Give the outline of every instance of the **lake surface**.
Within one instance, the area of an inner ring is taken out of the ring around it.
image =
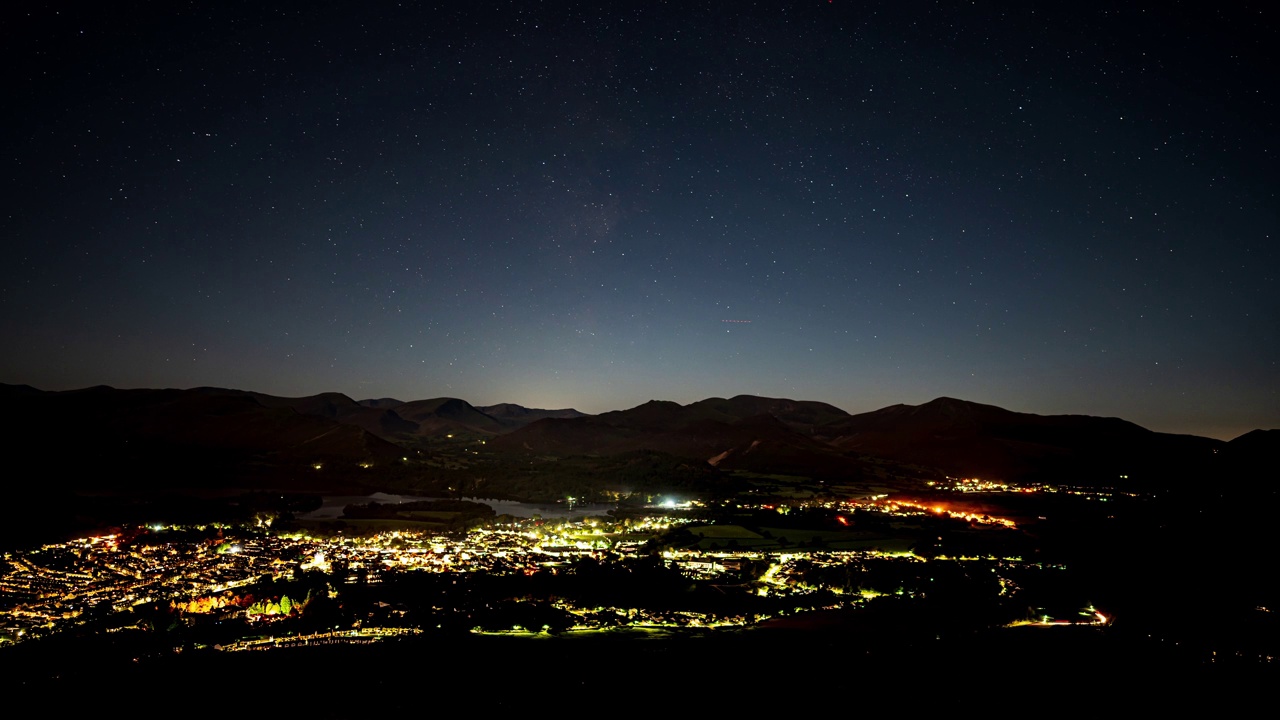
[[[487,504],[499,515],[506,514],[522,518],[540,517],[551,519],[576,519],[607,514],[614,506],[610,504],[576,504],[571,507],[566,503],[524,503],[515,501],[479,498],[462,498],[469,501]],[[364,496],[323,496],[321,508],[299,517],[311,520],[330,520],[341,519],[346,505],[376,502],[383,505],[420,501],[439,500],[443,498],[391,494],[379,492]]]

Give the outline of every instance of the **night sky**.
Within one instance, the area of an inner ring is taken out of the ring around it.
[[[1050,3],[820,2],[306,4],[286,13],[253,3],[26,3],[4,11],[3,209],[0,213],[0,381],[59,391],[103,383],[118,387],[230,387],[293,396],[329,391],[406,400],[444,396],[600,413],[660,398],[683,402],[742,393],[828,402],[855,413],[947,395],[1028,412],[1121,416],[1155,430],[1230,438],[1257,427],[1280,427],[1280,323],[1276,12],[1262,3]]]

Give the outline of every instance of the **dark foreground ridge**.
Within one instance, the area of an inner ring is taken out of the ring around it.
[[[134,658],[125,647],[78,650],[76,664],[54,656],[52,646],[22,655],[21,670],[8,686],[25,693],[57,693],[62,707],[97,708],[121,687],[145,687],[148,705],[215,701],[233,687],[268,686],[289,694],[289,710],[332,714],[376,710],[419,711],[445,703],[471,704],[485,711],[555,706],[588,707],[595,713],[641,704],[726,712],[805,712],[815,704],[854,703],[861,711],[954,709],[957,703],[1034,707],[1051,700],[1054,707],[1095,708],[1119,702],[1137,702],[1148,708],[1170,708],[1191,701],[1212,702],[1223,711],[1261,699],[1267,690],[1266,675],[1256,670],[1197,666],[1124,635],[1046,630],[999,630],[952,641],[912,636],[885,637],[824,627],[824,631],[770,630],[641,638],[623,636],[579,638],[430,637],[376,645],[322,647],[229,655],[212,651],[175,656]]]

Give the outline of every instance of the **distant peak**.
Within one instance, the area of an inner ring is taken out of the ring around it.
[[[1259,443],[1280,443],[1280,429],[1254,429],[1231,440],[1230,443],[1236,445],[1245,445]]]
[[[946,396],[942,396],[923,404],[917,407],[950,412],[985,410],[996,410],[1001,409],[995,406],[979,403]]]
[[[389,409],[406,403],[395,398],[371,398],[358,401],[359,405],[377,409]]]

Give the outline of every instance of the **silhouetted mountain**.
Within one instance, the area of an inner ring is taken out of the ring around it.
[[[293,398],[276,397],[259,393],[249,393],[266,407],[289,407],[300,413],[330,419],[342,424],[360,427],[388,441],[412,443],[421,438],[453,434],[492,435],[506,431],[510,426],[478,410],[465,401],[454,398],[441,398],[403,402],[388,399],[358,402],[341,393],[324,393],[312,396]],[[373,406],[365,403],[384,404],[395,403],[394,409]]]
[[[500,421],[478,410],[465,401],[454,398],[437,398],[407,402],[397,407],[395,412],[404,419],[417,423],[418,427],[415,433],[420,436],[436,436],[454,433],[485,435],[495,435],[506,431],[507,427]]]
[[[707,417],[729,420],[768,415],[773,416],[790,428],[808,434],[812,433],[819,427],[849,417],[849,413],[827,403],[762,397],[747,395],[739,395],[730,399],[712,398],[693,403],[688,407],[698,413],[707,413]]]
[[[858,475],[872,458],[953,475],[993,479],[1150,488],[1179,487],[1231,467],[1257,467],[1255,446],[1273,448],[1272,442],[1245,438],[1236,457],[1249,458],[1229,465],[1216,456],[1226,444],[1213,439],[1153,432],[1121,419],[1073,415],[1041,416],[945,397],[918,406],[896,405],[854,416],[823,403],[741,396],[728,400],[713,398],[686,406],[655,400],[631,409],[571,420],[542,420],[495,440],[495,448],[555,455],[608,454],[648,450],[704,460],[718,467],[813,476]]]
[[[490,445],[500,450],[557,455],[610,455],[646,450],[699,460],[713,466],[762,472],[783,472],[825,476],[842,473],[857,474],[858,462],[840,455],[824,444],[797,432],[772,415],[736,416],[767,404],[748,401],[737,403],[716,399],[686,406],[666,401],[650,401],[631,409],[569,419],[546,419],[537,421],[493,441]]]
[[[745,470],[753,472],[802,475],[817,478],[855,479],[864,473],[864,464],[855,458],[833,453],[828,445],[798,432],[780,418],[769,414],[764,414],[737,420],[730,424],[731,433],[706,432],[705,437],[722,448],[730,444],[722,453],[709,459],[709,463],[722,469]],[[687,430],[696,433],[699,427],[711,430],[710,420],[690,425]]]
[[[1228,442],[1226,449],[1232,452],[1243,452],[1275,455],[1280,453],[1280,429],[1273,429],[1269,430],[1255,429]]]
[[[945,397],[918,406],[896,405],[853,416],[825,403],[740,395],[729,399],[711,398],[687,405],[654,400],[630,409],[589,416],[574,410],[537,410],[506,403],[479,409],[456,397],[402,402],[386,399],[357,402],[339,392],[292,398],[218,388],[183,390],[117,390],[103,386],[52,394],[23,385],[0,385],[7,412],[4,440],[11,456],[38,456],[86,479],[94,469],[126,467],[153,478],[185,466],[185,472],[213,478],[255,469],[270,473],[315,462],[355,467],[362,462],[386,465],[406,451],[388,441],[411,445],[448,435],[488,438],[490,451],[556,457],[660,453],[721,469],[848,479],[862,475],[873,461],[986,479],[1169,488],[1208,478],[1262,479],[1280,452],[1280,430],[1254,431],[1227,443],[1206,438],[1156,433],[1121,419],[1073,415],[1043,416]]]
[[[393,409],[398,406],[403,404],[403,401],[391,398],[381,398],[379,399],[368,399],[360,400],[359,404],[367,407],[379,409]]]
[[[418,424],[404,419],[393,410],[365,406],[340,393],[324,393],[312,396],[293,398],[278,397],[259,393],[248,393],[266,407],[289,407],[302,414],[327,418],[342,424],[359,427],[385,440],[392,441],[400,440],[417,432]]]
[[[823,428],[833,434],[832,445],[843,450],[939,468],[948,474],[989,478],[1160,487],[1175,479],[1181,482],[1212,469],[1215,450],[1224,443],[1207,438],[1156,433],[1121,419],[1074,415],[1046,416],[1013,412],[997,407],[943,397],[919,406],[897,405],[853,416]]]
[[[521,427],[537,420],[548,418],[566,419],[580,417],[586,415],[574,409],[547,410],[543,409],[532,409],[510,403],[502,403],[497,405],[476,407],[476,409],[498,420],[508,427],[513,428]]]
[[[6,399],[10,398],[25,397],[40,394],[44,392],[28,385],[13,385],[0,383],[0,398]]]
[[[1280,461],[1280,429],[1263,430],[1258,429],[1237,437],[1225,444],[1219,452],[1222,464],[1234,481],[1231,485],[1241,489],[1274,489],[1273,479],[1276,475],[1277,462]]]
[[[340,393],[323,393],[312,396],[292,398],[272,396],[260,393],[248,393],[266,407],[289,407],[303,414],[327,418],[346,425],[355,425],[388,441],[412,443],[421,438],[445,436],[450,434],[473,435],[492,435],[504,432],[544,417],[578,417],[583,415],[575,410],[541,410],[524,408],[513,403],[491,406],[502,417],[496,417],[459,399],[443,398],[405,402],[389,398],[356,401]],[[206,392],[240,392],[205,388]]]
[[[294,480],[320,485],[361,471],[361,465],[388,466],[400,458],[401,449],[359,428],[316,415],[302,414],[287,405],[265,406],[255,394],[210,388],[187,390],[121,390],[101,386],[74,391],[24,393],[6,400],[10,420],[2,441],[9,457],[25,457],[70,487],[99,490],[164,486],[175,489],[210,483],[217,485],[271,483]],[[324,476],[306,472],[318,465],[327,470]]]

